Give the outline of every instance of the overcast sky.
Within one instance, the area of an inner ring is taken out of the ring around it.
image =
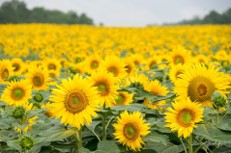
[[[61,10],[66,12],[72,10],[78,13],[85,13],[94,20],[97,25],[101,22],[108,26],[144,26],[148,24],[159,24],[173,22],[177,22],[183,19],[190,19],[195,16],[203,17],[204,15],[208,13],[212,10],[216,10],[217,12],[222,13],[229,8],[231,8],[231,0],[24,0],[26,3],[28,8],[32,8],[38,6],[42,6],[48,9],[56,9]],[[1,3],[6,0],[0,0]]]

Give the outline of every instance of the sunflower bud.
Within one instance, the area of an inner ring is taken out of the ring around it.
[[[33,98],[36,102],[42,102],[43,100],[44,99],[42,94],[38,92],[37,92]]]
[[[212,95],[213,108],[214,107],[216,109],[218,109],[225,106],[226,102],[225,98],[218,92],[214,92]]]
[[[17,119],[22,118],[23,118],[25,111],[22,107],[18,107],[14,110],[13,114],[13,117]]]
[[[24,149],[29,149],[33,147],[33,140],[32,142],[31,138],[27,137],[24,137],[20,142],[21,147]]]

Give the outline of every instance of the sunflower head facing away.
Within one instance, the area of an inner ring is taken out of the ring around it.
[[[165,121],[167,122],[166,127],[168,127],[173,131],[177,131],[178,133],[178,137],[182,136],[185,138],[189,137],[191,134],[193,130],[193,129],[197,127],[196,123],[202,121],[203,115],[203,109],[199,103],[191,102],[189,98],[185,100],[180,100],[172,104],[173,106],[173,108],[167,108],[168,112],[165,113]]]
[[[150,132],[149,130],[150,128],[148,123],[145,123],[145,122],[142,117],[140,112],[134,112],[129,114],[127,111],[125,111],[119,115],[121,116],[119,117],[117,117],[117,123],[113,124],[113,125],[115,129],[115,134],[114,132],[115,139],[118,139],[118,142],[121,143],[131,149],[136,151],[141,149],[144,142],[141,137],[141,136],[145,136]]]

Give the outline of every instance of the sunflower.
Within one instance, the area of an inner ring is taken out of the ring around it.
[[[168,91],[166,87],[161,85],[161,83],[157,80],[153,80],[155,81],[151,81],[145,88],[147,91],[151,93],[155,96],[166,96],[168,92]],[[146,99],[145,98],[144,103],[145,105],[152,109],[158,109],[159,106],[163,106],[165,103],[165,101],[164,100],[155,102],[150,102],[150,100]]]
[[[49,85],[49,83],[50,79],[49,74],[46,68],[38,67],[32,67],[26,75],[26,77],[28,81],[32,86],[34,90],[44,90],[48,89]]]
[[[101,100],[101,105],[105,104],[106,107],[109,107],[114,105],[115,104],[115,100],[118,96],[118,92],[117,91],[119,88],[117,84],[118,81],[116,77],[114,77],[112,73],[108,73],[107,71],[102,70],[100,71],[91,74],[93,75],[90,78],[94,85],[97,89],[99,94],[100,102]]]
[[[198,65],[193,65],[185,69],[184,73],[179,75],[180,78],[175,82],[175,87],[174,91],[176,92],[180,99],[185,99],[189,97],[191,101],[195,101],[200,102],[205,106],[211,106],[212,104],[211,99],[211,95],[216,91],[221,93],[225,93],[229,86],[228,83],[228,79],[226,75],[220,72],[217,71],[219,70],[212,67],[207,68],[205,65],[197,64]]]
[[[23,61],[19,58],[13,58],[11,62],[12,66],[14,69],[13,70],[15,75],[21,75],[24,70],[24,65]]]
[[[179,75],[184,73],[185,66],[180,64],[176,65],[173,65],[170,69],[169,75],[170,79],[173,83],[177,80],[179,79]]]
[[[118,96],[115,100],[115,104],[113,104],[118,106],[119,105],[129,105],[133,100],[133,95],[126,92],[124,92],[120,91],[119,93],[118,91]]]
[[[45,62],[44,60],[45,66],[48,70],[49,71],[55,71],[56,73],[60,73],[60,70],[62,66],[61,65],[58,59],[52,58],[54,59],[47,59]]]
[[[13,75],[13,68],[10,61],[8,60],[1,60],[0,63],[0,83],[6,83],[7,79],[9,79],[9,77]]]
[[[173,48],[169,58],[169,61],[171,65],[183,64],[190,63],[191,59],[190,60],[191,56],[187,50],[183,47],[179,45],[177,45],[177,46]]]
[[[113,124],[114,128],[115,128],[115,132],[113,133],[115,137],[115,139],[118,139],[118,142],[121,143],[131,149],[135,151],[139,151],[144,143],[144,142],[141,137],[141,136],[145,136],[150,133],[150,127],[148,123],[145,123],[145,122],[140,112],[134,112],[129,114],[127,111],[125,111],[120,114],[120,117],[117,117],[117,123]]]
[[[127,78],[126,79],[125,86],[130,86],[130,85],[139,83],[140,84],[141,84],[145,89],[147,85],[148,87],[149,81],[148,77],[144,74],[137,74],[132,76],[131,76]]]
[[[90,75],[91,72],[96,70],[100,67],[101,59],[99,56],[95,55],[91,56],[89,56],[89,57],[85,59],[84,64],[85,69],[87,69],[87,73],[89,73]]]
[[[106,70],[106,71],[111,73],[116,77],[122,78],[126,76],[127,74],[125,67],[125,65],[121,59],[115,56],[110,56],[106,57],[104,62],[102,62],[102,67],[101,65],[100,69]]]
[[[75,75],[73,79],[63,79],[60,85],[56,85],[58,86],[56,88],[52,90],[52,95],[49,99],[53,102],[51,107],[53,115],[57,118],[61,118],[61,122],[65,125],[69,124],[70,126],[77,127],[79,130],[85,123],[89,125],[92,121],[92,116],[95,117],[97,116],[96,110],[97,112],[99,104],[98,101],[98,96],[96,88],[93,87],[93,84],[86,79],[84,79],[78,75]]]
[[[193,102],[189,99],[189,98],[185,100],[181,100],[173,103],[172,102],[173,108],[167,108],[168,112],[165,113],[165,122],[167,122],[166,127],[172,128],[170,129],[173,131],[178,131],[178,137],[182,136],[185,138],[189,137],[191,134],[193,130],[193,129],[197,127],[195,124],[203,120],[203,112],[204,110],[199,103]]]
[[[28,102],[28,100],[32,97],[31,95],[32,93],[31,84],[24,80],[19,80],[21,81],[14,81],[10,82],[6,88],[4,90],[1,99],[2,100],[7,104],[10,105],[22,106],[23,104]]]

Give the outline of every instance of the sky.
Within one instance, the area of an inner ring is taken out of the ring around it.
[[[55,9],[67,12],[71,10],[77,12],[78,14],[85,13],[94,20],[94,23],[97,24],[102,23],[107,26],[145,26],[149,24],[155,24],[172,23],[180,21],[184,19],[190,19],[196,16],[202,17],[207,14],[212,10],[216,10],[217,12],[222,13],[231,7],[231,0],[20,0],[25,2],[30,9],[35,7],[42,6],[48,9]],[[0,4],[1,3],[7,0],[0,0]]]

